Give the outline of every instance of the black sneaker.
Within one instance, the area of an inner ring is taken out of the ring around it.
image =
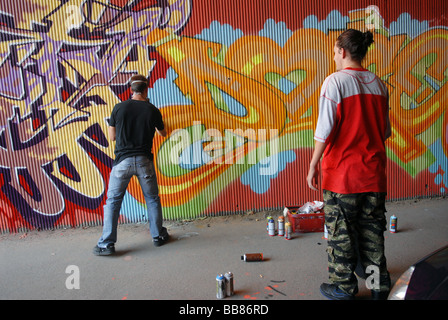
[[[322,295],[331,300],[354,300],[354,295],[351,295],[346,293],[339,289],[336,285],[332,284],[323,283],[320,287],[320,291]]]
[[[93,252],[94,255],[101,256],[111,255],[115,253],[115,249],[114,244],[110,243],[105,248],[97,246],[94,247]]]
[[[153,241],[154,246],[159,247],[165,244],[169,239],[169,235],[167,234],[164,236],[155,237],[154,236]]]

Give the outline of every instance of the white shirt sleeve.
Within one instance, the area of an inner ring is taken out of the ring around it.
[[[328,138],[332,132],[335,122],[338,104],[341,102],[341,96],[336,83],[333,75],[329,75],[323,83],[319,100],[319,110],[318,119],[314,136],[314,139],[321,142],[326,143]]]

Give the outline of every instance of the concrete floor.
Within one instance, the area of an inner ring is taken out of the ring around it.
[[[223,299],[229,302],[236,300],[254,301],[281,300],[324,300],[319,291],[320,284],[328,280],[327,269],[326,243],[322,233],[296,233],[290,242],[281,237],[271,237],[267,235],[265,218],[268,214],[277,217],[281,211],[208,218],[187,222],[165,222],[171,235],[171,241],[162,247],[153,247],[146,224],[123,225],[119,226],[116,256],[100,257],[92,255],[92,250],[101,233],[102,227],[82,228],[0,235],[0,300],[28,299],[51,300],[67,299],[108,300],[216,300],[216,274],[231,271],[234,275],[235,296]],[[388,219],[394,213],[398,218],[398,233],[385,232],[388,266],[393,282],[412,264],[431,252],[448,243],[448,198],[410,200],[388,203]],[[241,254],[262,252],[266,260],[260,262],[245,262],[241,260]],[[365,300],[370,298],[369,291],[365,288],[364,281],[360,280],[358,299]],[[79,282],[72,279],[79,273]]]

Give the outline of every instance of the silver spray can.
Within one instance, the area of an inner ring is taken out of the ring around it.
[[[216,278],[216,296],[218,299],[222,299],[225,298],[226,294],[226,282],[224,277],[222,274],[218,274]]]
[[[278,236],[284,236],[285,232],[285,225],[284,216],[279,216],[278,221]]]
[[[224,274],[224,278],[225,276],[226,296],[230,296],[229,297],[234,295],[234,283],[233,274],[232,272],[228,272]]]
[[[287,222],[285,225],[285,239],[290,240],[292,239],[292,226],[290,222]]]
[[[267,222],[266,227],[267,232],[269,232],[269,222],[272,218],[273,220],[272,216],[268,216],[267,218]]]
[[[389,231],[392,233],[396,233],[397,231],[397,217],[394,215],[393,214],[390,218]]]
[[[275,222],[272,218],[268,220],[268,232],[269,236],[275,236]]]

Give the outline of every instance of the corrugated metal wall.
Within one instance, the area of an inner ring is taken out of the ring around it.
[[[93,1],[22,0],[13,2],[1,1],[0,9],[0,232],[101,224],[109,173],[112,165],[114,145],[106,139],[107,121],[114,104],[129,98],[128,78],[138,73],[150,76],[151,87],[148,96],[160,109],[171,134],[166,138],[155,138],[154,150],[165,219],[187,219],[206,214],[229,214],[253,210],[274,209],[318,199],[322,196],[307,189],[305,180],[312,151],[320,87],[325,77],[334,71],[333,46],[336,37],[346,28],[375,31],[375,41],[363,65],[379,75],[389,86],[393,136],[387,141],[388,153],[389,199],[396,199],[445,195],[447,189],[448,119],[446,105],[448,30],[446,1],[415,2],[403,1],[343,1],[335,4],[328,1],[196,0],[151,1],[101,0]],[[147,216],[144,201],[137,180],[132,180],[123,203],[120,222],[145,221]]]

